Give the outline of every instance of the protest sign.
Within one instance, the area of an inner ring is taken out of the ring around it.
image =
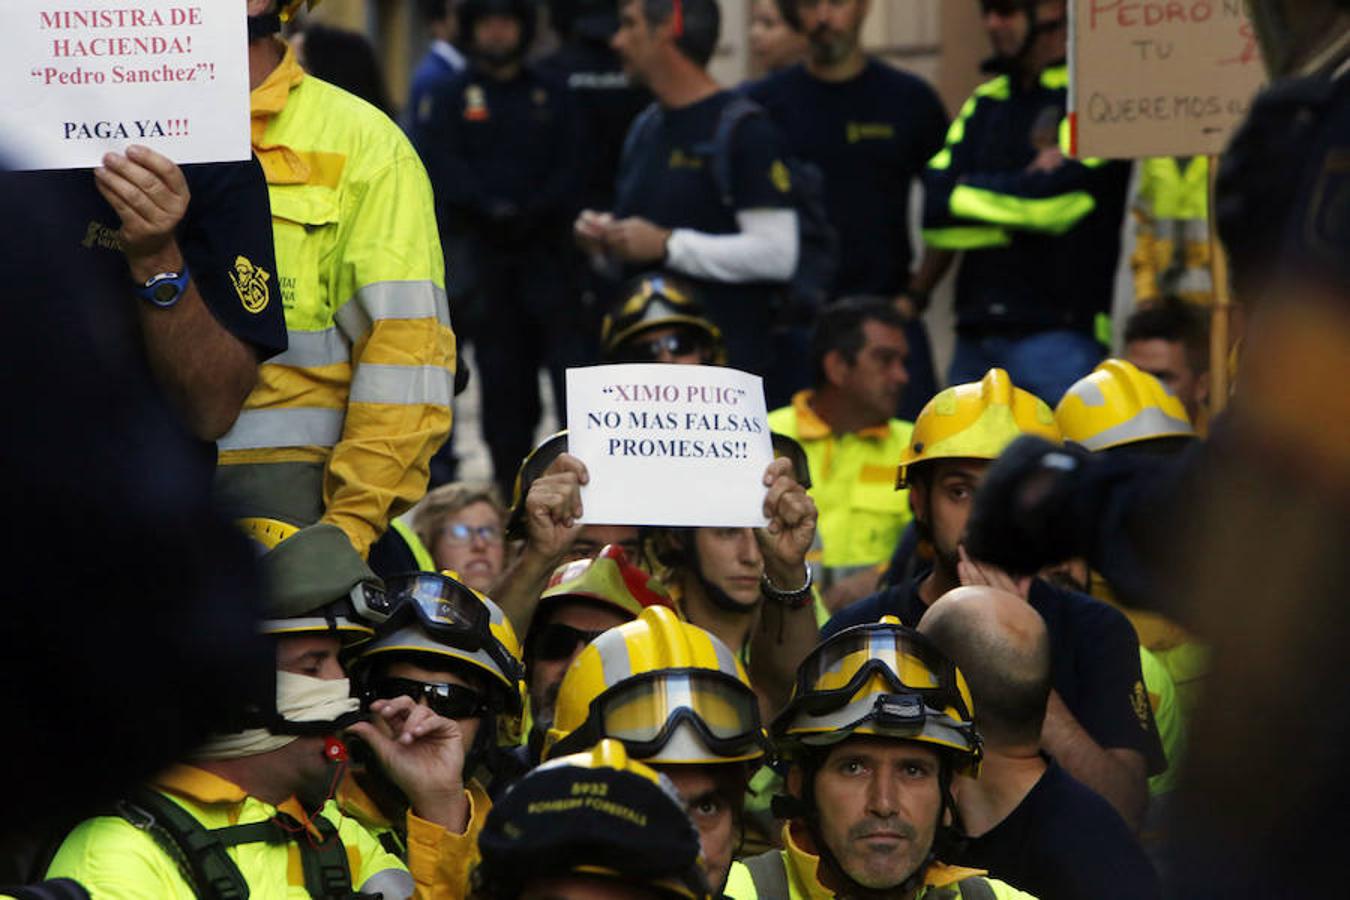
[[[773,457],[761,378],[729,368],[685,365],[629,364],[567,370],[568,451],[587,465],[591,482],[582,489],[583,522],[594,524],[760,527],[767,523],[761,511],[766,493],[762,478]]]
[[[0,107],[0,155],[15,169],[95,167],[107,151],[122,151],[131,144],[150,146],[180,164],[247,159],[250,154],[246,7],[235,0],[176,0],[0,0],[0,61],[6,100]]]
[[[1129,158],[1172,155],[1212,155],[1221,152],[1246,114],[1265,77],[1254,30],[1243,9],[1243,0],[1073,0],[1070,7],[1070,141],[1074,157]]]

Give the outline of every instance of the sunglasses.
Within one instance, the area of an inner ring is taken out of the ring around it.
[[[462,685],[449,683],[430,683],[398,677],[385,677],[372,683],[366,692],[367,703],[377,700],[390,700],[400,697],[409,697],[416,702],[423,702],[438,715],[451,719],[461,719],[485,716],[490,712],[486,699],[478,692]]]
[[[443,528],[440,534],[449,536],[451,544],[469,544],[475,537],[489,544],[500,544],[503,540],[503,533],[501,527],[490,525],[479,526],[475,527],[460,523],[454,523]]]
[[[574,653],[579,645],[588,645],[604,632],[582,630],[554,622],[542,628],[534,641],[533,648],[533,656],[536,660],[555,661],[566,659]]]
[[[637,363],[658,361],[664,352],[672,356],[684,356],[702,352],[703,342],[693,335],[683,332],[675,332],[655,339],[633,341],[624,347],[623,352],[624,361]]]

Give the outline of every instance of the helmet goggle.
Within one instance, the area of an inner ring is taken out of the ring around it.
[[[475,592],[453,579],[433,573],[419,572],[386,578],[392,611],[388,618],[415,619],[418,625],[432,636],[450,645],[471,651],[484,651],[512,681],[522,676],[521,664],[491,632],[491,612]]]
[[[917,695],[927,706],[937,710],[953,709],[961,721],[970,723],[972,705],[967,690],[957,681],[956,667],[917,633],[886,624],[852,627],[817,647],[799,667],[793,699],[779,718],[788,723],[794,714],[821,716],[849,705],[870,680],[878,677],[898,695]]]
[[[383,623],[392,615],[395,604],[389,592],[378,583],[362,581],[353,586],[349,594],[353,610],[359,618],[373,624]]]
[[[681,723],[690,726],[709,751],[722,758],[751,758],[763,754],[764,740],[756,695],[736,677],[706,669],[674,669],[645,673],[622,680],[592,700],[586,722],[555,745],[549,756],[557,756],[589,747],[608,737],[622,742],[632,758],[645,759],[657,756],[668,745]]]

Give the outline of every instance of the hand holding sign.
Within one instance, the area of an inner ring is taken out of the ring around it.
[[[779,508],[789,488],[780,486],[772,507],[767,505],[764,480],[772,455],[761,378],[725,367],[650,365],[601,366],[567,371],[569,452],[583,463],[591,479],[581,490],[586,523],[673,526],[763,527]],[[788,499],[783,524],[790,533],[801,524],[796,502]]]
[[[818,515],[815,504],[795,478],[792,461],[783,458],[773,460],[764,476],[763,483],[769,489],[763,504],[763,513],[770,520],[761,539],[766,565],[766,573],[772,582],[784,588],[794,588],[800,584],[805,567],[805,558],[814,540]]]
[[[190,192],[181,169],[166,157],[146,147],[132,145],[125,154],[109,153],[104,158],[104,166],[93,171],[97,188],[122,220],[119,237],[135,278],[143,280],[159,271],[181,267],[181,256],[176,261],[163,255],[173,244],[177,227],[186,213],[190,199]]]

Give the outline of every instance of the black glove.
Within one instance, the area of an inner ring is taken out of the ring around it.
[[[1015,575],[1034,575],[1049,564],[1085,554],[1092,537],[1091,522],[1084,524],[1074,499],[1091,457],[1081,448],[1060,446],[1036,437],[1024,436],[1012,443],[994,463],[978,489],[964,542],[970,557],[996,565]]]

